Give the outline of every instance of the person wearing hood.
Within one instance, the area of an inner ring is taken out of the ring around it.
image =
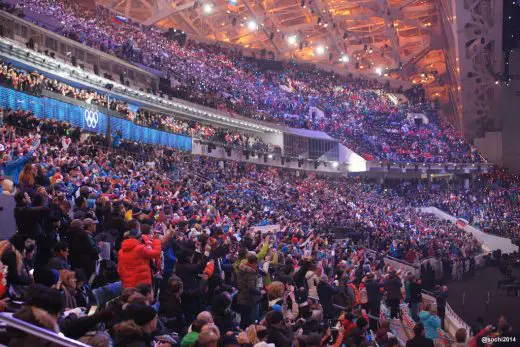
[[[44,285],[35,284],[29,290],[29,299],[23,307],[14,314],[14,318],[16,318],[36,326],[56,333],[60,332],[58,321],[59,314],[62,309],[62,298],[61,294],[58,290],[49,288]],[[59,347],[61,345],[42,339],[36,335],[28,334],[17,329],[8,327],[7,331],[10,337],[9,347],[31,346],[32,347]]]
[[[152,284],[152,278],[150,261],[160,255],[162,250],[160,240],[156,239],[153,240],[151,248],[146,247],[142,239],[142,235],[139,229],[135,228],[127,232],[126,238],[122,243],[121,248],[118,254],[118,271],[124,288],[131,288],[141,283]]]
[[[237,285],[238,290],[237,299],[238,308],[241,315],[241,328],[244,329],[255,321],[256,317],[255,311],[255,307],[263,294],[261,290],[257,288],[258,274],[258,259],[256,253],[252,252],[248,252],[246,258],[246,262],[245,262],[239,266]]]
[[[424,308],[419,314],[419,318],[424,327],[425,331],[425,337],[428,339],[434,340],[439,337],[438,333],[438,329],[439,329],[441,325],[441,321],[439,317],[433,312],[431,312],[431,308],[428,303]]]

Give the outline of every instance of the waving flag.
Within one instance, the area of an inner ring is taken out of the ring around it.
[[[116,15],[118,16],[113,16],[112,19],[113,22],[118,24],[122,24],[127,22],[127,18],[122,16]]]

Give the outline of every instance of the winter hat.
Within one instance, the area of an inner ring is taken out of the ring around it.
[[[184,336],[181,342],[181,347],[189,347],[194,345],[198,339],[199,335],[199,333],[197,332],[190,332]]]
[[[27,305],[39,308],[49,313],[57,316],[63,307],[62,300],[62,295],[58,290],[50,288],[40,284],[36,284],[30,286],[28,290],[28,296]]]
[[[57,283],[58,283],[59,277],[59,273],[57,270],[46,268],[48,267],[41,265],[43,266],[36,267],[34,271],[34,279],[35,283],[43,285],[47,287],[51,287]]]
[[[125,308],[125,312],[137,325],[142,326],[148,323],[154,319],[158,315],[154,308],[140,303],[130,304]]]

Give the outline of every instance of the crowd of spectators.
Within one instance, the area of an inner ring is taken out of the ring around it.
[[[4,148],[1,166],[6,183],[11,176],[17,189],[15,216],[19,231],[8,242],[0,260],[8,267],[6,282],[11,297],[29,300],[15,315],[19,318],[47,328],[35,315],[45,312],[51,316],[54,328],[73,338],[113,339],[117,346],[131,346],[137,340],[143,342],[137,346],[151,346],[152,340],[191,346],[203,346],[269,343],[276,346],[344,344],[358,346],[386,336],[387,323],[379,324],[368,316],[390,318],[410,313],[419,321],[428,315],[402,306],[401,291],[403,274],[382,266],[381,256],[385,254],[406,258],[412,251],[416,260],[431,256],[471,256],[479,252],[480,246],[470,235],[405,206],[404,200],[393,191],[360,181],[334,178],[298,177],[295,173],[230,161],[222,162],[167,149],[122,142],[125,152],[110,152],[104,149],[106,139],[96,134],[82,140],[79,129],[62,122],[39,119],[24,111],[4,110],[1,143]],[[90,307],[89,286],[98,287],[121,279],[123,289],[118,300],[90,316],[80,307]],[[370,235],[369,244],[379,252],[371,256],[352,242],[334,242],[326,232],[333,225],[347,225]],[[8,335],[10,347],[25,342],[38,343],[17,330]],[[382,311],[379,288],[385,288],[386,297]],[[102,321],[106,329],[89,334]],[[426,338],[438,338],[435,327]]]
[[[49,78],[35,71],[30,73],[0,61],[0,84],[18,90],[36,95],[41,95],[42,90],[46,90],[104,108],[108,108],[123,117],[139,125],[147,127],[198,138],[211,143],[223,144],[227,147],[242,148],[255,152],[280,152],[280,147],[265,142],[260,138],[248,133],[240,132],[225,128],[216,127],[191,120],[183,120],[170,115],[161,114],[148,110],[140,108],[135,112],[131,111],[127,103],[116,98],[108,98],[108,95],[74,87],[68,84]]]
[[[439,186],[439,189],[406,189],[410,201],[417,206],[434,206],[459,218],[463,218],[476,227],[485,232],[510,238],[516,241],[520,241],[520,181],[517,175],[494,166],[486,173],[481,174],[471,182],[470,186],[464,187],[463,182]]]
[[[479,162],[484,161],[476,150],[463,139],[453,126],[438,118],[436,114],[428,111],[428,105],[421,92],[416,89],[406,102],[396,105],[385,92],[391,89],[374,81],[351,78],[324,71],[312,66],[302,66],[293,62],[283,63],[283,67],[276,70],[265,68],[260,61],[241,56],[240,50],[189,41],[182,48],[177,41],[167,39],[157,28],[141,26],[129,20],[114,22],[112,13],[101,7],[87,9],[72,1],[32,0],[22,0],[23,5],[35,12],[52,17],[63,24],[59,31],[63,35],[95,48],[164,72],[179,83],[175,96],[253,118],[281,122],[291,126],[325,131],[368,159],[377,159],[393,161],[438,162]],[[426,112],[429,121],[418,125],[408,117],[408,112]],[[319,108],[325,115],[320,117],[318,112],[313,112],[313,107]]]

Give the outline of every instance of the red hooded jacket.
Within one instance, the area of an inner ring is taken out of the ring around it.
[[[158,239],[154,239],[152,245],[152,249],[147,248],[142,242],[136,239],[127,239],[122,242],[121,248],[118,254],[119,261],[118,266],[118,271],[124,288],[130,288],[142,283],[152,284],[152,277],[150,264],[150,260],[161,254],[161,244]]]

